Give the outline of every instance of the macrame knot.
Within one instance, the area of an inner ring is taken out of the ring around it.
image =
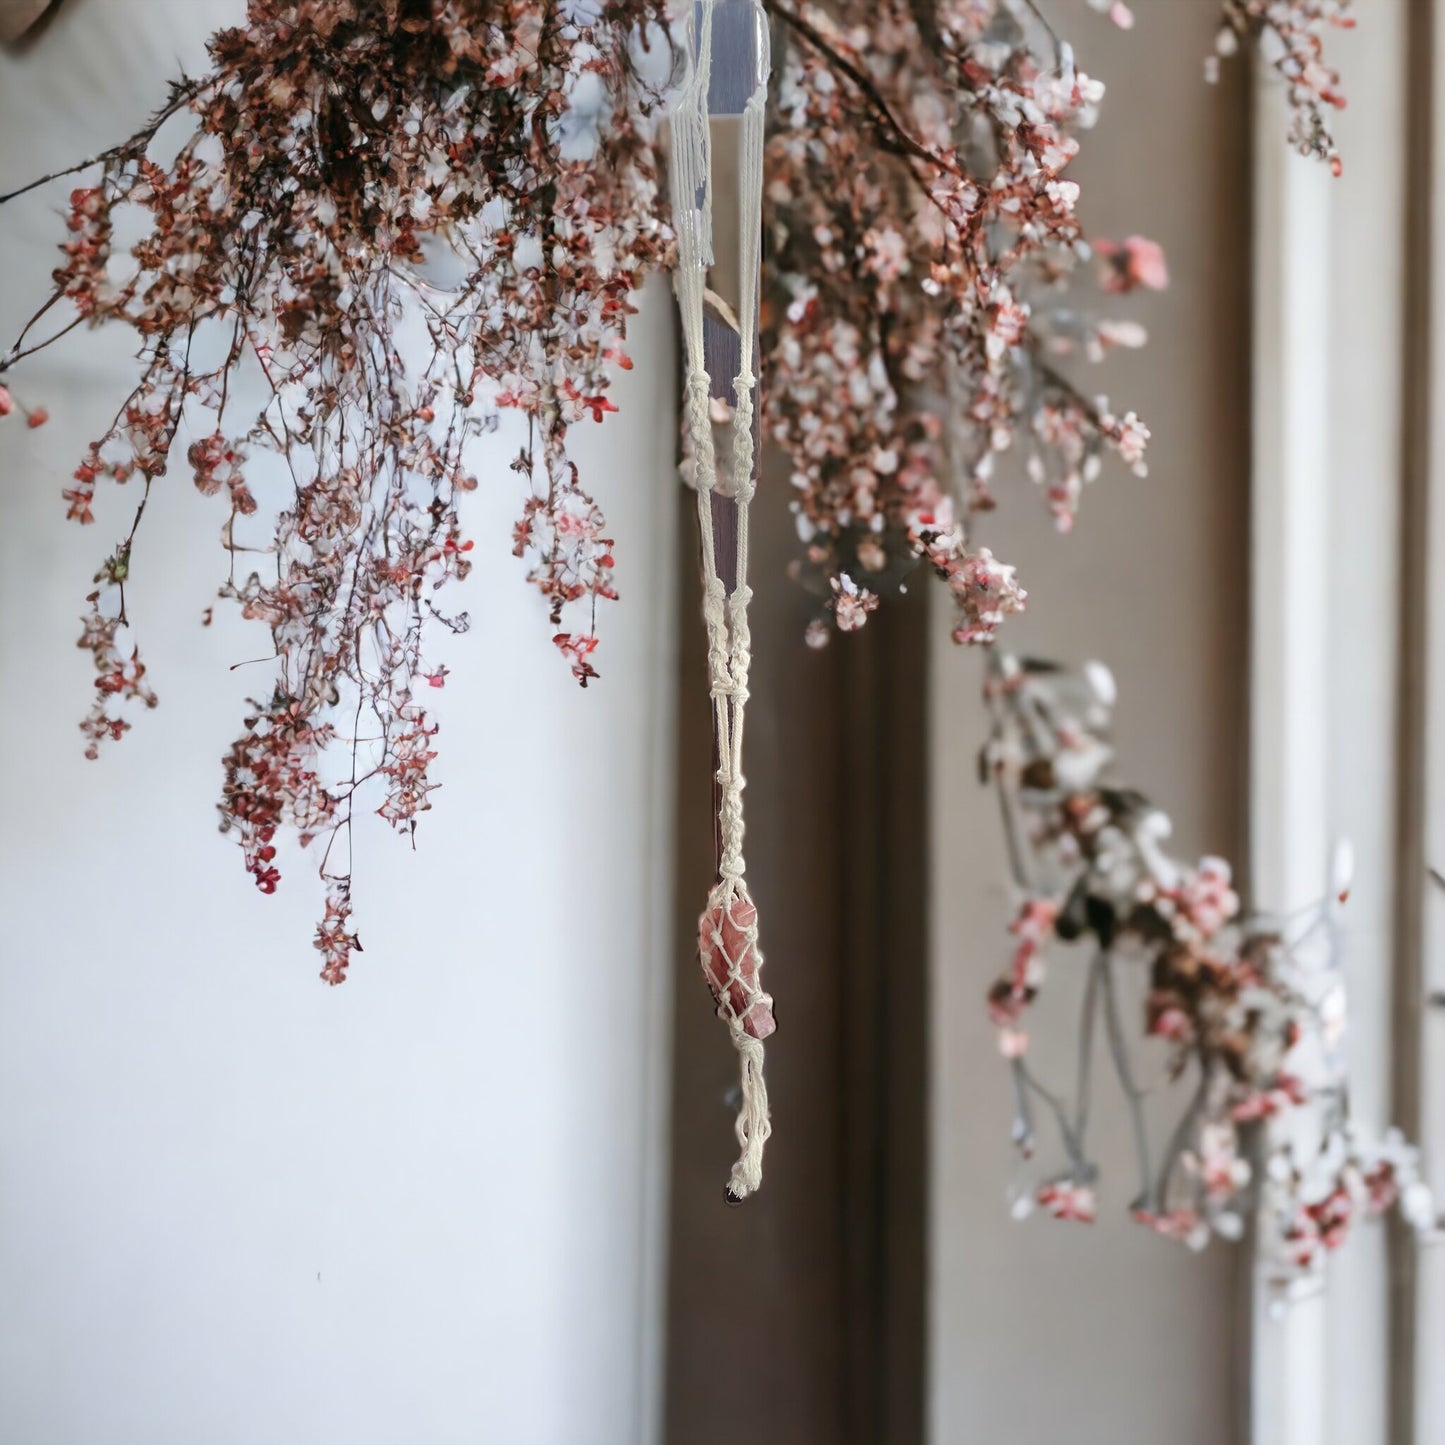
[[[744,504],[750,502],[755,494],[756,485],[753,479],[753,449],[749,438],[747,443],[739,447],[738,477],[733,486],[733,494]]]
[[[761,1183],[764,1146],[771,1133],[767,1093],[763,1072],[765,1051],[762,1042],[735,1029],[733,1036],[740,1061],[742,1106],[735,1122],[735,1135],[741,1147],[741,1154],[732,1169],[725,1196],[730,1204],[738,1204],[755,1192]]]
[[[748,685],[749,674],[745,658],[735,657],[725,694],[731,703],[735,713],[744,706],[750,697]]]
[[[727,619],[731,642],[731,650],[735,659],[745,670],[750,659],[750,631],[748,623],[748,609],[751,599],[751,590],[744,586],[736,590],[726,601]]]
[[[711,454],[710,381],[707,371],[703,370],[688,373],[685,385],[685,410],[688,429],[695,447],[707,446]]]
[[[741,793],[745,784],[741,776],[733,776],[725,764],[717,773],[722,792],[719,812],[723,849],[719,865],[719,875],[727,882],[740,883],[744,870],[742,851],[744,829]]]
[[[746,446],[750,452],[753,442],[753,429],[754,407],[751,388],[754,384],[753,378],[747,377],[748,390],[744,391],[740,389],[735,393],[736,397],[733,420],[733,428],[736,446]]]
[[[703,598],[703,609],[708,635],[708,662],[711,694],[714,700],[730,696],[732,689],[732,674],[727,621],[727,596],[721,580],[714,575],[706,581]]]
[[[704,417],[708,416],[708,404],[710,396],[711,384],[708,372],[704,369],[689,370],[685,381],[686,397],[689,405]]]

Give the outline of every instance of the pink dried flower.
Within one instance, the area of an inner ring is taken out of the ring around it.
[[[1429,1191],[1418,1178],[1418,1155],[1392,1130],[1378,1146],[1366,1145],[1347,1118],[1347,1081],[1310,1066],[1339,1025],[1338,984],[1330,986],[1328,1007],[1297,991],[1293,943],[1268,921],[1243,919],[1227,861],[1209,856],[1190,869],[1163,854],[1169,822],[1134,790],[1107,781],[1113,679],[1095,664],[1079,671],[995,656],[986,691],[995,724],[982,758],[983,773],[997,781],[1008,824],[1015,881],[1026,897],[1010,928],[1015,940],[1009,965],[988,991],[987,1010],[1015,1079],[1015,1142],[1026,1158],[1036,1150],[1032,1109],[1041,1100],[1057,1124],[1071,1174],[1042,1186],[1037,1197],[1059,1218],[1093,1212],[1074,1197],[1074,1181],[1093,1178],[1086,1141],[1088,1075],[1074,1104],[1041,1085],[1020,1023],[1043,989],[1042,951],[1052,939],[1092,941],[1094,951],[1084,995],[1083,1038],[1101,1027],[1133,1117],[1140,1181],[1135,1219],[1164,1235],[1201,1248],[1213,1231],[1236,1239],[1247,1214],[1261,1215],[1284,1273],[1309,1267],[1342,1242],[1355,1215],[1398,1206],[1413,1221],[1434,1221]],[[1148,979],[1143,1031],[1168,1043],[1170,1073],[1198,1078],[1196,1091],[1162,1161],[1148,1155],[1145,1098],[1130,1061],[1116,975],[1130,969]],[[1317,1153],[1297,1158],[1289,1148],[1275,1148],[1260,1171],[1250,1166],[1251,1141],[1262,1139],[1261,1123],[1316,1108],[1325,1127]],[[1327,912],[1301,928],[1302,941],[1331,926]]]
[[[1212,80],[1217,72],[1218,58],[1235,55],[1242,39],[1257,47],[1287,88],[1291,115],[1289,141],[1302,154],[1327,160],[1334,174],[1339,175],[1343,166],[1330,129],[1329,111],[1345,107],[1339,74],[1324,62],[1324,33],[1330,28],[1351,29],[1355,22],[1348,12],[1351,0],[1223,0],[1223,23],[1205,76]]]
[[[802,575],[820,592],[841,576],[877,575],[880,593],[903,579],[907,554],[887,539],[901,539],[950,586],[961,613],[955,641],[984,643],[1026,600],[1010,569],[968,545],[964,516],[952,517],[952,477],[962,476],[969,512],[992,505],[988,482],[996,455],[1024,442],[1046,477],[1048,503],[1065,525],[1103,451],[1113,448],[1140,467],[1146,429],[1106,419],[1052,363],[1056,312],[1042,303],[1074,270],[1083,240],[1075,209],[1079,187],[1061,174],[1079,150],[1073,131],[1089,122],[1103,88],[1040,44],[1040,32],[1014,23],[994,0],[937,10],[900,0],[828,6],[775,0],[770,8],[789,35],[768,159],[766,195],[774,288],[764,311],[762,426],[789,459],[804,553]],[[857,623],[857,610],[846,604],[839,618]]]
[[[351,916],[350,886],[347,880],[338,880],[332,884],[328,892],[324,917],[317,929],[314,946],[322,954],[323,966],[320,977],[333,986],[344,982],[352,954],[363,952],[359,937],[347,928]]]
[[[1201,1249],[1207,1244],[1210,1232],[1208,1224],[1191,1209],[1179,1208],[1161,1214],[1142,1209],[1134,1211],[1133,1218],[1163,1237],[1181,1242],[1193,1249]]]
[[[1101,263],[1100,278],[1105,291],[1124,295],[1138,288],[1162,290],[1168,287],[1168,271],[1162,246],[1150,239],[1137,235],[1127,237],[1121,244],[1101,239],[1093,244]]]
[[[1093,1187],[1062,1178],[1041,1186],[1036,1193],[1037,1203],[1046,1209],[1054,1219],[1076,1222],[1093,1223],[1096,1217],[1096,1201]]]
[[[855,631],[863,626],[869,614],[877,608],[879,601],[878,597],[866,588],[861,588],[845,573],[830,579],[834,596],[832,606],[837,627],[843,631]]]

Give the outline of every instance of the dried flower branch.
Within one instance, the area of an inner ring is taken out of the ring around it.
[[[1132,412],[1119,416],[1084,394],[1059,369],[1060,358],[1144,342],[1138,325],[1098,321],[1071,304],[1049,305],[1090,255],[1075,214],[1078,186],[1062,177],[1103,93],[1036,13],[996,0],[919,5],[900,0],[819,9],[803,0],[771,0],[769,7],[788,41],[768,154],[769,229],[775,289],[764,314],[764,429],[788,456],[805,559],[799,570],[843,631],[859,627],[881,593],[896,588],[920,559],[946,582],[958,606],[957,641],[986,641],[1025,600],[1010,568],[967,542],[966,514],[993,505],[990,482],[997,453],[1021,447],[1061,529],[1071,526],[1083,485],[1110,449],[1141,475],[1147,430]],[[1155,246],[1146,266],[1105,265],[1109,290],[1165,284]],[[808,636],[818,646],[829,637],[821,615]]]
[[[447,673],[429,654],[432,633],[468,624],[437,606],[436,590],[472,565],[458,500],[476,485],[472,446],[506,408],[526,416],[529,438],[512,463],[527,492],[512,544],[547,603],[552,640],[583,686],[595,675],[597,602],[615,598],[613,543],[565,447],[570,424],[609,413],[609,368],[624,367],[629,296],[644,271],[668,261],[671,238],[659,192],[654,127],[675,62],[667,0],[250,0],[246,24],[214,37],[208,73],[181,81],[133,137],[0,199],[71,174],[100,173],[71,194],[64,254],[51,292],[0,362],[0,374],[79,326],[129,325],[140,342],[138,380],[63,492],[71,519],[93,522],[98,481],[142,484],[131,526],[99,570],[79,643],[96,659],[96,703],[83,727],[90,756],[157,700],[128,632],[124,584],[142,550],[146,498],[181,436],[196,487],[225,501],[226,596],[271,630],[276,671],[227,756],[220,812],[259,888],[276,888],[279,833],[322,839],[330,902],[316,941],[336,982],[350,957],[350,833],[357,796],[378,791],[378,813],[409,833],[429,804],[436,728],[421,700]],[[771,120],[768,193],[773,292],[763,305],[763,427],[789,458],[805,555],[797,570],[820,599],[809,642],[856,629],[922,560],[950,587],[960,642],[988,641],[1025,599],[1012,569],[967,538],[970,515],[989,506],[997,454],[1018,449],[1063,529],[1108,450],[1142,474],[1147,428],[1080,389],[1063,368],[1145,342],[1142,326],[1101,316],[1073,293],[1092,258],[1104,296],[1167,284],[1162,252],[1145,237],[1087,245],[1075,215],[1079,187],[1063,176],[1103,94],[1031,0],[844,0],[826,13],[808,0],[767,0],[786,49]],[[1346,24],[1343,0],[1226,0],[1226,33],[1275,46],[1296,107],[1296,142],[1333,157],[1320,107],[1341,102],[1318,51],[1323,24]],[[0,384],[0,413],[47,421]],[[1126,27],[1127,5],[1090,0]],[[160,137],[191,125],[164,161]]]
[[[97,482],[140,480],[144,491],[129,533],[97,576],[80,643],[95,655],[98,702],[84,725],[89,755],[129,726],[124,703],[156,704],[137,654],[117,640],[128,624],[124,593],[150,488],[167,470],[184,426],[188,467],[199,491],[225,500],[226,596],[272,633],[276,674],[227,755],[220,815],[262,892],[277,888],[277,833],[322,838],[329,900],[316,940],[328,982],[340,982],[359,943],[350,929],[350,827],[359,795],[374,788],[382,817],[408,833],[428,806],[436,729],[421,699],[446,676],[428,657],[433,624],[460,632],[468,618],[438,610],[436,590],[471,567],[457,502],[478,484],[468,453],[505,408],[526,416],[529,440],[512,465],[528,495],[512,541],[548,606],[553,640],[583,685],[593,676],[597,602],[614,598],[612,541],[565,448],[570,424],[617,409],[606,396],[611,366],[628,366],[623,346],[637,278],[668,254],[651,132],[673,64],[663,0],[250,0],[246,24],[213,37],[209,74],[174,85],[166,103],[136,135],[65,173],[98,168],[97,180],[74,191],[54,291],[0,362],[0,372],[79,325],[128,325],[140,340],[139,380],[64,492],[71,519],[91,523]],[[162,126],[188,117],[192,127],[168,164],[153,156]],[[251,464],[259,451],[280,457],[285,482],[277,489]],[[32,342],[53,307],[63,321]]]
[[[1344,865],[1327,902],[1293,919],[1244,918],[1226,861],[1208,857],[1192,868],[1166,855],[1169,819],[1139,793],[1106,780],[1114,683],[1098,663],[1075,674],[1044,663],[995,658],[986,690],[994,725],[981,761],[983,775],[997,785],[1019,903],[1012,964],[989,993],[989,1010],[1015,1079],[1014,1139],[1026,1159],[1036,1148],[1034,1106],[1042,1102],[1057,1124],[1067,1166],[1018,1195],[1018,1213],[1038,1204],[1060,1219],[1092,1220],[1096,1176],[1087,1141],[1093,1039],[1102,1013],[1107,1043],[1131,1112],[1140,1177],[1133,1215],[1156,1231],[1200,1249],[1214,1233],[1237,1239],[1248,1215],[1263,1207],[1266,1253],[1282,1286],[1343,1242],[1353,1219],[1398,1208],[1420,1228],[1433,1223],[1433,1204],[1414,1150],[1394,1131],[1373,1142],[1349,1120],[1347,1081],[1339,1053],[1346,1011],[1333,916],[1349,887]],[[1052,946],[1088,942],[1090,952],[1080,1029],[1077,1091],[1067,1102],[1045,1085],[1034,1070],[1024,1023],[1044,984],[1044,960]],[[1143,1034],[1161,1048],[1168,1080],[1193,1079],[1192,1098],[1157,1160],[1152,1151],[1144,1090],[1136,1082],[1119,991],[1130,978],[1148,980]]]
[[[1222,27],[1216,39],[1215,53],[1206,63],[1206,79],[1217,80],[1220,58],[1236,55],[1242,41],[1255,46],[1287,86],[1290,111],[1289,141],[1303,155],[1326,159],[1335,175],[1341,174],[1342,160],[1335,145],[1328,118],[1330,109],[1343,109],[1347,102],[1340,89],[1340,75],[1323,61],[1323,33],[1329,28],[1352,29],[1356,21],[1348,12],[1351,0],[1224,0]]]

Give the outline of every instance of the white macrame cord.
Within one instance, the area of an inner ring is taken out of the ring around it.
[[[740,1060],[741,1104],[735,1127],[741,1153],[731,1172],[727,1193],[734,1202],[749,1197],[761,1184],[763,1149],[770,1132],[762,1040],[773,1032],[772,998],[761,989],[757,915],[745,882],[742,750],[750,652],[747,612],[751,591],[747,583],[749,505],[754,492],[753,365],[760,255],[764,114],[769,66],[767,24],[754,0],[754,88],[741,117],[740,192],[740,361],[734,387],[729,486],[737,510],[735,587],[729,595],[718,572],[712,498],[719,485],[710,418],[710,380],[704,357],[704,313],[707,270],[713,261],[711,157],[707,92],[711,72],[713,0],[700,0],[692,27],[694,66],[671,119],[671,181],[678,254],[674,278],[683,334],[686,365],[684,416],[694,450],[710,686],[718,754],[720,860],[717,880],[699,924],[699,946],[703,969]]]

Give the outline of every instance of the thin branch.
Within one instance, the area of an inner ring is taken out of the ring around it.
[[[23,349],[13,350],[0,359],[0,375],[5,372],[19,361],[48,347],[82,324],[87,318],[83,315],[78,315],[61,329],[50,336]]]
[[[911,134],[893,112],[884,96],[868,75],[839,51],[807,19],[776,0],[764,0],[765,8],[796,33],[844,76],[864,97],[870,107],[875,124],[891,142],[891,148],[963,179],[968,178],[956,163],[926,147]]]
[[[1118,1003],[1113,974],[1113,955],[1102,952],[1103,967],[1101,976],[1104,998],[1107,1035],[1117,1074],[1129,1104],[1137,1158],[1141,1179],[1140,1197],[1135,1207],[1155,1208],[1158,1202],[1154,1197],[1149,1145],[1143,1107],[1143,1094],[1135,1082],[1118,1009]]]
[[[121,143],[74,164],[39,177],[10,192],[0,195],[0,205],[54,181],[120,159],[130,158],[143,153],[162,125],[198,95],[210,81],[202,80],[184,80],[173,86],[171,97],[163,107],[155,113],[145,127]]]
[[[1045,1103],[1054,1115],[1075,1174],[1082,1179],[1093,1173],[1086,1155],[1069,1121],[1062,1101],[1039,1081],[1021,1058],[1015,1061],[1017,1075],[1027,1087]]]
[[[1095,1030],[1095,1019],[1100,978],[1105,966],[1102,955],[1096,955],[1091,961],[1085,989],[1078,1044],[1075,1109],[1075,1131],[1082,1148],[1088,1124],[1091,1098],[1093,1041]]]
[[[1172,1133],[1160,1166],[1155,1187],[1156,1203],[1162,1203],[1167,1197],[1168,1183],[1178,1159],[1188,1145],[1196,1121],[1205,1104],[1209,1081],[1208,1067],[1201,1066],[1200,1080],[1189,1107]]]

